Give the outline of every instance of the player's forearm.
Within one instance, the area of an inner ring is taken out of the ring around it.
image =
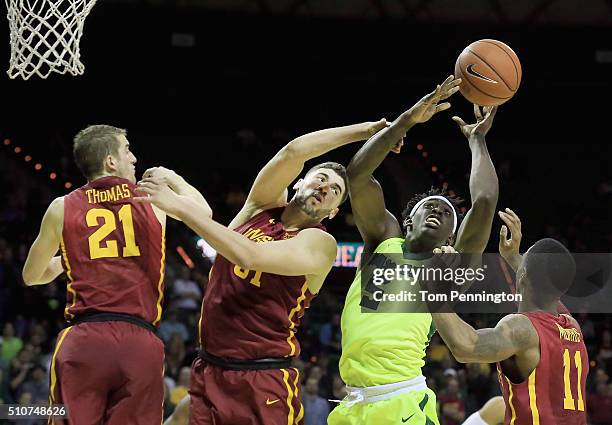
[[[24,283],[28,286],[31,286],[47,284],[55,280],[55,279],[64,272],[62,265],[60,256],[56,256],[51,259],[43,271],[36,270],[34,265],[26,263],[23,270],[22,275]]]
[[[195,201],[203,206],[206,216],[212,217],[212,209],[202,194],[193,186],[186,181],[181,175],[175,174],[175,175],[169,185],[173,191],[180,195],[186,196]]]
[[[458,362],[467,362],[473,353],[473,348],[477,339],[477,333],[475,329],[463,320],[455,313],[431,313],[432,317],[437,330],[440,335]]]
[[[513,270],[516,273],[522,261],[522,257],[520,254],[517,254],[506,257],[504,257],[507,262]]]
[[[499,191],[498,177],[487,148],[486,142],[484,136],[471,136],[469,140],[469,144],[471,151],[471,169],[469,185],[472,205],[485,204],[494,208],[497,202]]]
[[[370,135],[369,130],[371,123],[362,123],[352,125],[321,130],[303,135],[293,140],[283,148],[285,156],[290,160],[297,160],[305,162],[322,155],[334,149],[347,144],[367,139]]]
[[[189,198],[183,197],[180,203],[180,210],[176,212],[176,216],[185,224],[200,236],[206,240],[209,245],[231,262],[243,268],[249,268],[251,262],[256,248],[256,243],[248,239],[244,236],[214,221],[206,213],[205,207]]]
[[[404,136],[407,131],[414,125],[408,113],[404,113],[397,118],[388,128],[382,130],[371,137],[353,157],[347,169],[351,184],[355,183],[366,182],[369,178],[385,159],[389,153]]]

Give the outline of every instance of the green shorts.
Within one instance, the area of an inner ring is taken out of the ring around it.
[[[398,395],[389,399],[370,403],[358,403],[348,408],[343,402],[331,412],[328,418],[328,425],[403,425],[439,425],[435,393],[431,389],[419,391],[414,391]]]

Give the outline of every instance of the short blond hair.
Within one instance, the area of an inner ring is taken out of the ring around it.
[[[103,172],[103,162],[107,155],[114,154],[118,154],[119,146],[119,136],[126,136],[127,130],[107,125],[91,125],[79,132],[74,138],[73,151],[74,158],[77,165],[85,177],[90,180]]]

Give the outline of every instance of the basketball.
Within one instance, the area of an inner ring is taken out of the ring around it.
[[[491,39],[483,39],[475,42],[466,47],[459,56],[456,62],[454,76],[461,79],[460,92],[469,102],[482,106],[493,106],[500,105],[508,101],[517,91],[521,81],[522,71],[520,62],[514,51],[505,43]]]

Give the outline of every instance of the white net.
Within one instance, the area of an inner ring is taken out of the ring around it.
[[[8,74],[11,79],[20,76],[26,80],[34,74],[46,79],[52,72],[63,74],[82,75],[85,66],[81,63],[79,45],[83,30],[85,20],[97,0],[5,0],[8,12],[7,17],[9,21],[11,52]]]

